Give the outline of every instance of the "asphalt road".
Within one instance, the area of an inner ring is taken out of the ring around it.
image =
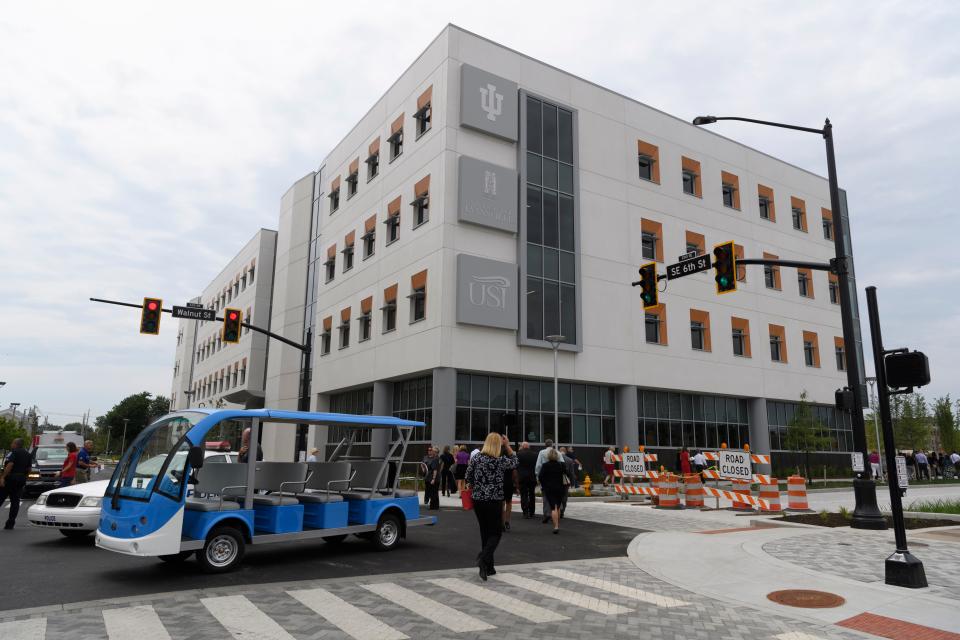
[[[194,560],[171,566],[153,558],[133,558],[95,548],[92,536],[85,540],[68,540],[55,531],[38,529],[26,523],[25,503],[15,530],[0,532],[0,572],[5,586],[0,590],[0,610],[192,589],[236,585],[471,567],[480,545],[475,515],[457,508],[442,509],[436,526],[410,528],[407,538],[392,552],[378,552],[368,542],[351,537],[339,545],[310,541],[248,547],[244,563],[237,571],[223,575],[205,575]],[[574,520],[563,520],[560,535],[551,535],[552,526],[537,519],[525,520],[514,512],[511,532],[505,534],[497,553],[497,564],[511,564],[625,556],[627,545],[639,530]]]

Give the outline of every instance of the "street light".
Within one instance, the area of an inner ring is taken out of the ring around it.
[[[835,259],[832,263],[837,276],[840,293],[842,327],[847,364],[847,385],[852,393],[852,406],[850,412],[855,447],[864,458],[864,472],[855,472],[854,489],[856,504],[851,523],[853,528],[882,530],[887,528],[886,522],[879,510],[876,499],[876,487],[869,464],[862,405],[859,354],[856,347],[853,314],[854,299],[849,286],[849,275],[851,268],[847,263],[846,248],[849,243],[841,217],[841,207],[831,124],[827,118],[822,129],[811,128],[741,117],[719,117],[708,115],[694,118],[693,125],[706,125],[722,120],[733,120],[818,134],[825,140],[830,198],[834,232]]]
[[[565,336],[555,334],[546,336],[545,340],[550,343],[553,350],[554,360],[554,431],[553,433],[555,442],[559,442],[558,419],[558,357],[557,355],[560,344],[565,340]]]
[[[129,419],[124,418],[123,420],[124,424],[124,428],[123,432],[121,449],[120,451],[121,457],[125,450],[125,442],[127,427]]]

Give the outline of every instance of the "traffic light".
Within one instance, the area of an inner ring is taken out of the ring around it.
[[[737,287],[736,268],[736,261],[733,241],[729,241],[715,246],[713,264],[715,271],[716,290],[718,294],[722,294],[736,291]]]
[[[240,334],[242,318],[242,313],[239,309],[227,308],[224,311],[224,320],[222,338],[223,342],[228,343],[238,343],[240,339]]]
[[[658,306],[658,290],[657,283],[658,279],[655,262],[650,262],[641,266],[639,270],[640,276],[641,296],[643,303],[644,309],[649,309]]]
[[[145,297],[143,301],[140,328],[140,334],[158,335],[160,327],[160,320],[162,313],[162,299],[148,298]]]

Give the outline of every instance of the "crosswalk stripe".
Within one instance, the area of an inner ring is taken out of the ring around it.
[[[681,600],[644,591],[616,583],[609,580],[603,580],[562,569],[543,569],[540,573],[567,580],[636,600],[646,602],[661,607],[673,607],[686,606],[691,604]]]
[[[244,596],[240,595],[204,598],[200,600],[208,610],[233,637],[238,640],[294,640],[292,636],[276,622],[258,608]]]
[[[305,590],[289,591],[287,593],[343,631],[357,640],[406,640],[408,636],[384,623],[362,610],[324,589],[317,588]]]
[[[35,618],[5,622],[0,622],[0,637],[4,640],[44,640],[46,631],[47,618]]]
[[[361,585],[366,589],[425,618],[450,630],[456,632],[481,631],[494,629],[495,626],[461,612],[440,602],[426,597],[404,587],[391,583],[380,583],[376,584]]]
[[[108,637],[112,640],[122,640],[126,639],[141,640],[170,640],[170,636],[153,607],[148,605],[103,610],[102,614]]]
[[[804,632],[787,632],[775,636],[775,640],[824,640],[819,636],[812,635]]]
[[[554,612],[542,607],[521,601],[511,596],[455,578],[427,580],[431,583],[484,603],[530,621],[538,623],[567,620],[567,616]]]
[[[586,608],[605,615],[614,615],[628,612],[633,610],[609,601],[582,594],[551,584],[528,578],[515,574],[499,574],[492,577],[496,580],[580,607]]]

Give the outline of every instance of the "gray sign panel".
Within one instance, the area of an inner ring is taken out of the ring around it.
[[[459,160],[458,220],[507,231],[513,233],[517,232],[518,173],[511,169],[462,155]]]
[[[191,306],[179,306],[175,305],[172,309],[172,317],[177,318],[193,319],[207,321],[214,321],[216,318],[216,312],[211,309],[199,308]]]
[[[464,63],[461,67],[461,125],[479,130],[510,141],[517,141],[518,115],[518,87],[516,83]]]
[[[460,253],[457,257],[457,322],[513,330],[517,330],[518,321],[517,265]]]

